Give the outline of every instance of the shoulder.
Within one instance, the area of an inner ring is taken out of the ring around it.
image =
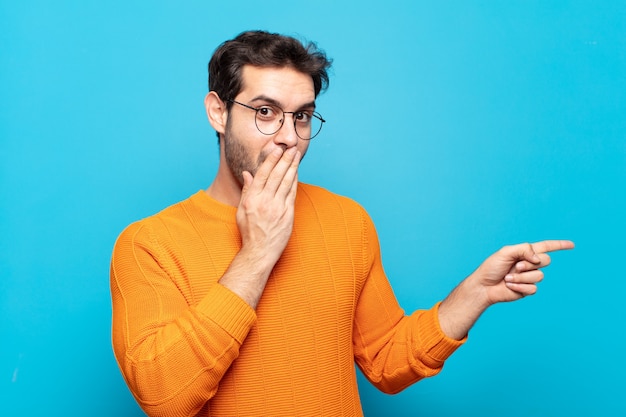
[[[173,204],[156,213],[134,222],[127,226],[120,234],[118,238],[118,245],[120,241],[135,242],[142,241],[147,242],[154,242],[157,236],[162,236],[175,225],[180,224],[180,220],[184,218],[191,208],[193,211],[193,201],[195,194],[186,199]]]

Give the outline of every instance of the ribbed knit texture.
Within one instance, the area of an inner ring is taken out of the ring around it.
[[[240,248],[241,240],[235,220],[236,209],[219,203],[201,191],[155,215],[133,224],[122,233],[116,243],[111,264],[111,286],[113,309],[113,346],[122,373],[138,403],[150,416],[361,416],[354,361],[370,381],[385,392],[395,393],[422,378],[439,373],[445,359],[463,342],[449,339],[441,332],[437,319],[437,307],[406,316],[398,304],[382,268],[377,236],[370,218],[360,206],[351,200],[310,185],[299,184],[293,233],[285,251],[272,272],[256,312],[237,296],[217,282]]]

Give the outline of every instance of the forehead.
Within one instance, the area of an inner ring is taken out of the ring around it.
[[[253,100],[259,97],[267,97],[285,106],[296,105],[313,102],[315,99],[313,81],[310,75],[298,71],[290,67],[260,67],[245,65],[242,71],[242,88],[237,97],[243,100]]]

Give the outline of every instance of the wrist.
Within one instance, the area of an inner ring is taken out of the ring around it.
[[[439,320],[442,331],[449,337],[453,339],[459,340],[466,336],[471,328],[480,316],[490,305],[485,288],[480,284],[480,280],[476,277],[474,273],[461,282],[442,302],[439,309]]]
[[[222,277],[220,278],[219,283],[229,289],[240,297],[255,310],[261,297],[276,261],[271,261],[263,251],[250,250],[242,248],[235,257]]]
[[[235,257],[232,262],[239,265],[246,270],[249,275],[257,277],[268,277],[281,255],[275,256],[265,247],[260,247],[257,245],[246,245],[244,244]]]
[[[482,283],[480,268],[467,277],[459,286],[465,294],[464,296],[472,307],[481,313],[494,304],[489,297],[488,289]]]

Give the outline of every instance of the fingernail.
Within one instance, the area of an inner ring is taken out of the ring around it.
[[[507,282],[511,282],[513,279],[513,275],[511,274],[507,274],[504,278],[505,281]]]

